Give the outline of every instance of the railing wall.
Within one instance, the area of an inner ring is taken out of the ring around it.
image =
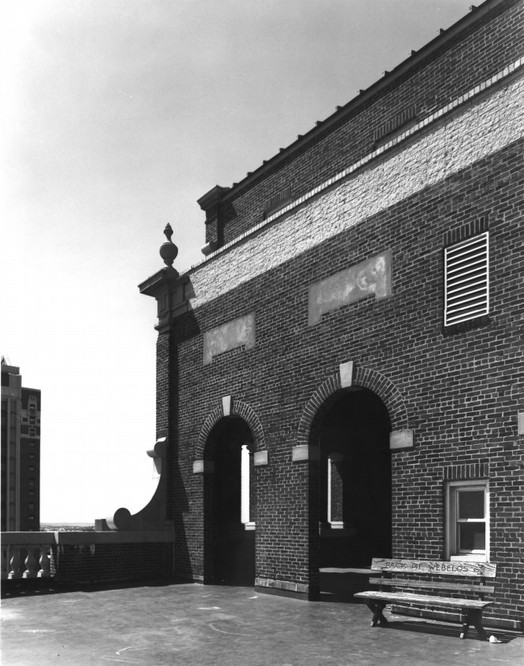
[[[48,579],[54,583],[68,585],[106,583],[118,581],[143,581],[173,578],[174,570],[173,552],[174,548],[174,534],[169,532],[2,532],[2,584],[6,589],[17,581],[20,587],[25,579]]]

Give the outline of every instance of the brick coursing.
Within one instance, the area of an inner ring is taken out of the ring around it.
[[[415,429],[416,447],[393,454],[393,553],[400,557],[440,559],[444,548],[444,480],[452,466],[489,464],[491,503],[491,559],[499,564],[497,614],[512,617],[523,609],[516,582],[520,554],[515,541],[508,545],[508,535],[518,535],[524,526],[516,508],[524,498],[522,471],[522,437],[517,437],[517,412],[522,396],[520,314],[524,298],[517,285],[524,266],[521,252],[524,236],[520,213],[523,177],[515,166],[524,144],[520,141],[366,221],[365,230],[353,228],[177,320],[172,335],[179,345],[179,441],[177,467],[180,486],[172,502],[183,526],[185,559],[176,559],[181,576],[205,576],[203,549],[204,515],[203,476],[191,474],[202,423],[226,394],[252,406],[263,425],[270,464],[255,470],[257,501],[257,576],[314,584],[309,554],[315,547],[314,507],[310,505],[310,490],[314,485],[315,463],[291,464],[291,446],[302,443],[300,423],[313,396],[327,382],[316,403],[337,388],[335,377],[339,364],[349,358],[395,387],[403,416],[399,423]],[[491,320],[477,329],[452,336],[442,335],[442,239],[447,230],[489,211],[491,245]],[[393,256],[393,296],[380,302],[370,298],[325,314],[318,326],[307,326],[308,283],[371,255],[385,244]],[[257,314],[256,347],[202,366],[202,334],[186,338],[185,329],[204,331],[227,313],[231,317],[239,316],[255,305]],[[448,205],[451,191],[456,205]]]
[[[238,281],[230,280],[244,247],[189,273],[189,279],[199,284],[190,310],[174,320],[171,331],[158,336],[158,435],[168,434],[171,483],[168,502],[176,533],[176,575],[193,580],[210,580],[213,574],[212,552],[215,535],[207,517],[212,485],[207,474],[193,474],[193,462],[205,454],[205,439],[217,420],[223,395],[249,407],[262,428],[270,464],[253,468],[253,483],[256,494],[256,579],[306,584],[312,597],[318,588],[319,512],[319,465],[317,461],[292,462],[293,445],[311,443],[316,420],[340,387],[338,367],[350,358],[355,363],[355,379],[379,395],[388,409],[392,429],[413,429],[415,446],[391,454],[393,556],[416,559],[445,558],[445,481],[488,477],[490,492],[490,559],[498,565],[495,602],[486,615],[520,621],[524,615],[524,596],[518,584],[523,575],[521,535],[524,531],[524,441],[517,431],[517,414],[523,404],[522,335],[524,248],[522,156],[524,141],[510,133],[481,154],[470,148],[485,113],[496,134],[499,111],[521,84],[515,78],[474,105],[445,122],[446,138],[461,166],[446,170],[433,135],[411,140],[377,166],[373,176],[377,195],[394,186],[388,165],[397,158],[399,174],[408,155],[419,155],[434,175],[418,187],[402,191],[383,206],[360,212],[359,223],[340,225],[335,233],[315,236],[315,227],[307,227],[314,240],[288,257],[272,263],[267,249],[267,268]],[[239,192],[228,234],[239,234],[259,219],[265,200],[292,177],[309,188],[366,151],[373,127],[400,112],[406,104],[440,104],[476,84],[514,58],[522,3],[508,2],[490,17],[327,137],[296,156],[278,172]],[[443,333],[443,245],[480,227],[490,229],[490,315],[470,330]],[[308,325],[308,286],[386,250],[392,257],[392,296],[376,301],[372,296],[323,314],[318,325]],[[252,349],[237,348],[202,365],[204,332],[255,310],[257,339]],[[341,209],[342,188],[276,222],[271,231],[275,252],[279,253],[279,228],[299,234],[314,213],[319,226],[333,227],[355,204],[351,197]],[[229,287],[216,294],[212,285],[226,276]],[[263,240],[262,235],[251,242],[254,257]]]
[[[193,294],[191,305],[195,308],[233,288],[291,259],[323,241],[353,226],[365,223],[367,219],[467,168],[474,159],[479,160],[503,148],[524,135],[524,121],[521,111],[521,102],[524,92],[521,66],[519,79],[511,78],[500,83],[488,95],[480,96],[474,104],[461,106],[457,112],[422,129],[416,138],[407,139],[403,144],[379,156],[327,189],[321,191],[298,208],[223,252],[212,257],[189,273]],[[387,245],[374,249],[377,254],[388,250]],[[327,272],[321,279],[332,276],[333,272]],[[447,205],[453,205],[452,196]]]
[[[235,188],[220,206],[218,226],[223,234],[223,243],[228,242],[262,220],[265,203],[290,185],[295,196],[307,191],[323,180],[328,179],[350,163],[358,160],[373,148],[375,129],[415,104],[419,118],[463,94],[521,55],[524,15],[522,2],[505,2],[506,11],[501,12],[492,19],[460,36],[444,47],[430,62],[420,63],[410,72],[406,73],[400,83],[392,84],[391,89],[380,94],[363,109],[358,109],[335,130],[318,138],[314,144],[290,156],[268,173],[264,172],[258,181]],[[218,236],[211,224],[206,226],[210,241]]]
[[[161,543],[126,543],[124,544],[103,544],[63,545],[53,550],[52,572],[54,584],[66,585],[99,584],[129,581],[174,580],[173,553],[173,544]]]

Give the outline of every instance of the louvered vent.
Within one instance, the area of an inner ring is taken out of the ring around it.
[[[489,260],[488,231],[445,249],[445,304],[444,323],[446,327],[488,314],[489,310]]]
[[[292,197],[291,192],[291,187],[289,184],[286,188],[275,195],[268,201],[264,209],[264,219],[268,217],[282,208],[291,201]]]
[[[415,104],[411,106],[403,110],[403,111],[387,121],[374,130],[373,135],[373,140],[376,142],[389,135],[397,130],[416,117],[417,113]]]

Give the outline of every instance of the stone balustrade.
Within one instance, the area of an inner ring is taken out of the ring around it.
[[[55,532],[2,532],[2,561],[1,576],[2,580],[8,580],[42,578],[51,578],[51,561],[53,557],[53,550],[56,546]]]
[[[18,581],[18,585],[23,585],[24,579],[49,579],[56,583],[71,584],[87,584],[123,581],[141,581],[172,578],[174,569],[174,531],[151,532],[2,532],[2,561],[1,578],[4,586],[12,585],[11,581]]]

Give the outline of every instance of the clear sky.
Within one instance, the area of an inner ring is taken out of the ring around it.
[[[155,443],[155,301],[139,294],[136,285],[163,266],[158,253],[165,224],[170,221],[180,253],[174,265],[181,272],[200,260],[204,236],[204,215],[195,201],[215,185],[230,186],[334,111],[395,66],[469,11],[469,0],[123,0],[0,0],[1,168],[0,352],[21,369],[24,385],[42,390],[41,487],[41,521],[91,522],[124,506],[134,513],[145,505],[156,489],[152,461],[145,454]]]

